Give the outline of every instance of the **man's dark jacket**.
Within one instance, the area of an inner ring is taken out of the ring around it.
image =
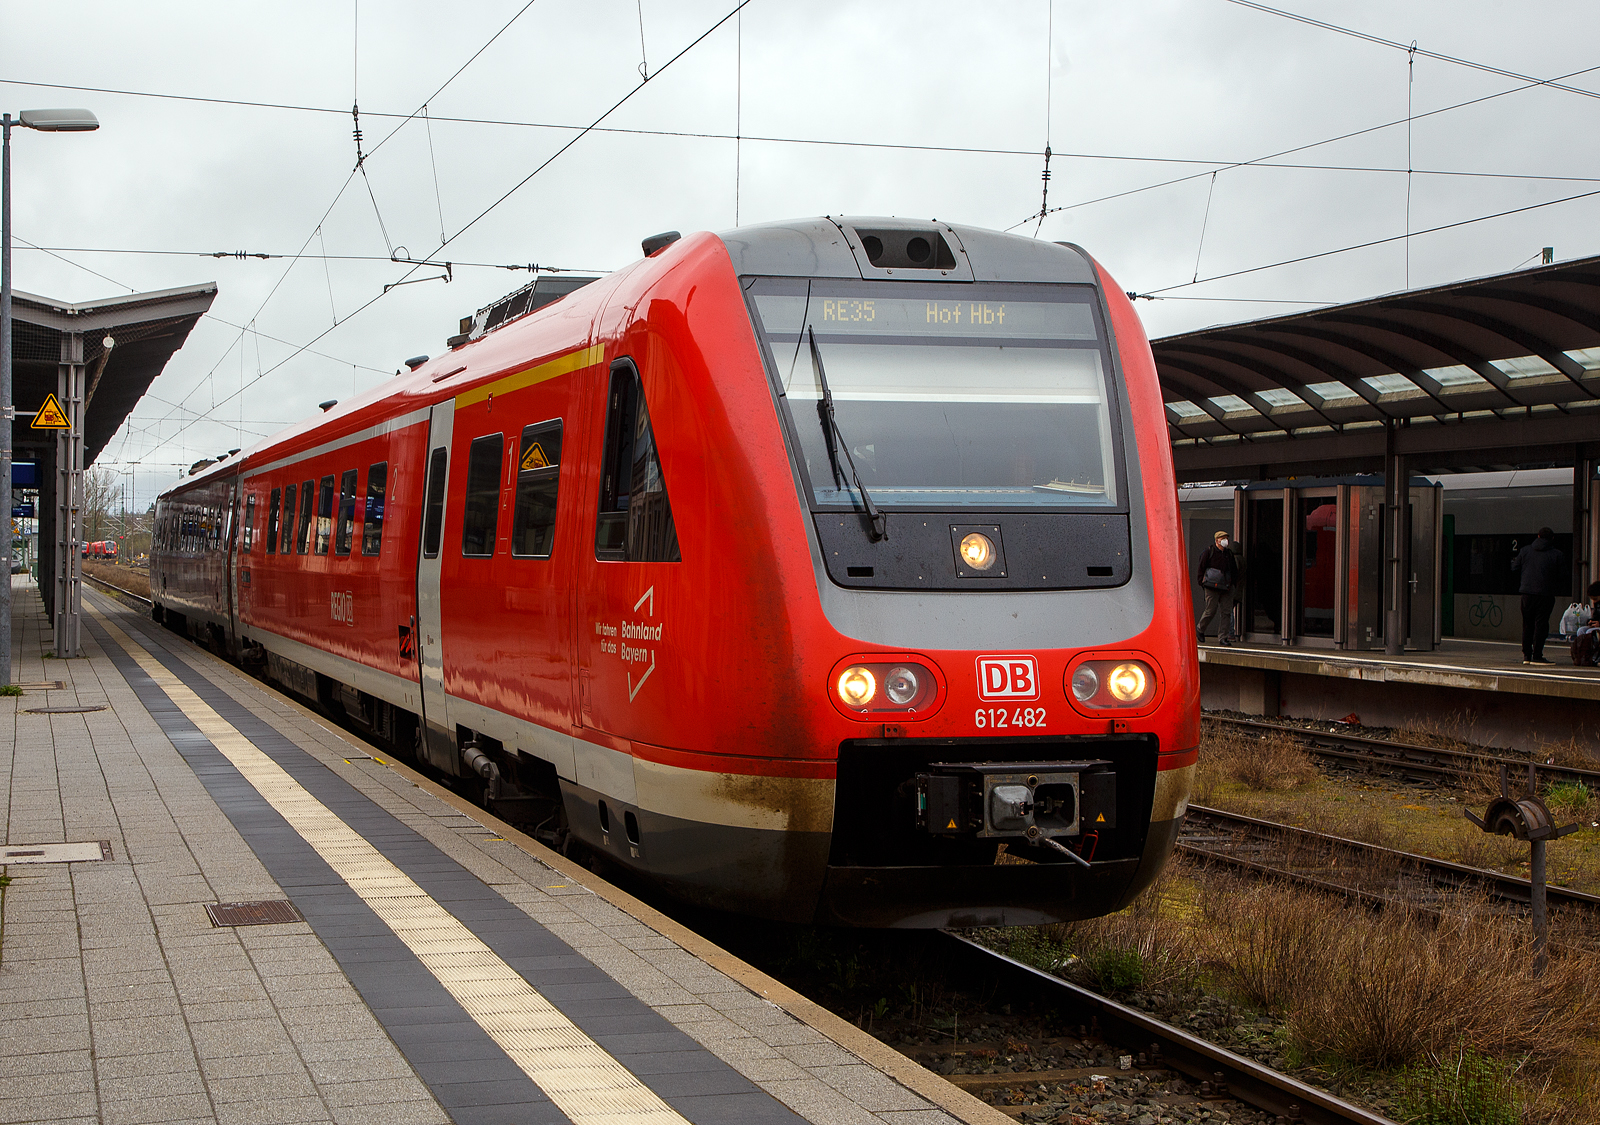
[[[1229,587],[1237,585],[1239,575],[1237,563],[1231,550],[1219,547],[1214,543],[1200,555],[1197,570],[1197,581],[1203,585],[1206,570],[1210,568],[1220,569],[1226,574]]]
[[[1519,594],[1564,596],[1570,590],[1571,576],[1564,553],[1557,549],[1550,539],[1537,538],[1519,552],[1511,564],[1511,570],[1521,573]]]

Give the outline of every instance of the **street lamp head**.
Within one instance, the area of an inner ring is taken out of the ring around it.
[[[86,108],[25,110],[19,114],[19,123],[25,127],[40,131],[92,131],[98,129],[99,123],[94,114]]]

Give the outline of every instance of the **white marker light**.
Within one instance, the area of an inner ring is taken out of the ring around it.
[[[1108,686],[1113,696],[1123,702],[1133,702],[1144,696],[1147,690],[1148,680],[1144,667],[1136,663],[1124,663],[1115,667],[1109,677]]]
[[[898,705],[907,705],[915,699],[920,689],[919,677],[914,669],[906,666],[895,666],[888,674],[885,680],[885,691],[891,701]]]
[[[1086,665],[1078,668],[1073,674],[1071,681],[1071,688],[1074,695],[1080,702],[1087,702],[1095,696],[1099,689],[1099,679],[1093,668]]]
[[[875,698],[877,690],[877,679],[868,668],[853,665],[842,673],[837,683],[838,696],[847,707],[858,708],[867,706]]]
[[[966,535],[961,541],[959,551],[963,563],[973,570],[986,571],[994,565],[997,557],[997,552],[993,543],[987,536],[977,532],[973,532]]]

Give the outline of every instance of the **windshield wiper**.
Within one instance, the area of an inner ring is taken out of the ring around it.
[[[838,459],[838,449],[842,448],[855,486],[860,494],[870,522],[870,538],[874,541],[887,540],[886,517],[875,505],[861,480],[846,440],[837,422],[833,399],[813,330],[808,324],[811,353],[823,394],[817,406],[824,429],[827,447],[836,485],[842,483],[842,475]]]

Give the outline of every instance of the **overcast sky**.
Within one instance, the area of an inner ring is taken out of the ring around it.
[[[0,107],[90,107],[103,124],[96,134],[13,133],[14,287],[72,301],[216,281],[219,298],[98,462],[131,475],[142,506],[194,459],[252,443],[332,398],[382,383],[410,355],[441,352],[458,319],[529,280],[529,273],[458,264],[452,282],[383,285],[442,272],[391,264],[389,254],[605,271],[637,258],[642,236],[830,213],[924,217],[1004,229],[1039,211],[1042,149],[1053,146],[1050,216],[1017,229],[1083,245],[1128,289],[1169,298],[1137,303],[1152,337],[1306,307],[1425,286],[1518,268],[1552,245],[1558,261],[1600,253],[1600,194],[1278,268],[1221,276],[1403,234],[1413,232],[1600,190],[1599,97],[1495,74],[1494,70],[1600,90],[1600,4],[1283,0],[1289,11],[1419,50],[1419,54],[1223,0],[754,0],[708,35],[738,0],[486,0],[457,4],[337,0],[261,5],[2,0]],[[360,99],[367,175],[354,174],[351,100]],[[201,257],[215,250],[286,255],[272,260]],[[555,153],[642,83],[596,130]],[[285,107],[227,105],[185,99],[226,99]]]

